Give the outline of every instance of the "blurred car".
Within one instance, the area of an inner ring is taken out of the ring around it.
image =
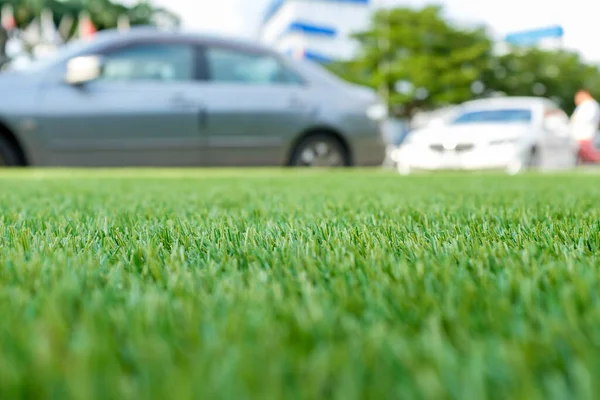
[[[539,167],[543,165],[568,167],[576,165],[578,145],[569,133],[568,116],[552,100],[535,97],[505,97],[476,100],[461,104],[455,115],[449,121],[413,131],[394,153],[393,157],[401,174],[407,174],[414,170],[503,170],[512,175],[528,168]]]
[[[383,161],[385,149],[380,126],[386,110],[374,90],[346,83],[319,65],[306,61],[296,61],[256,44],[241,41],[146,28],[134,28],[128,32],[102,31],[91,40],[82,40],[68,44],[53,56],[38,60],[22,68],[0,74],[0,163],[5,165],[60,166],[257,166],[280,165],[303,166],[353,166],[379,165]]]

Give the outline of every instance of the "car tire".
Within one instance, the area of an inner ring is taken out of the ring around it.
[[[23,166],[18,152],[10,142],[4,137],[0,136],[0,168]]]
[[[290,166],[297,167],[346,167],[351,165],[349,152],[342,143],[335,136],[328,134],[313,134],[303,139],[295,146],[290,159]]]
[[[526,166],[527,170],[535,170],[540,168],[541,164],[541,160],[540,153],[538,147],[532,147],[528,156],[528,157]]]

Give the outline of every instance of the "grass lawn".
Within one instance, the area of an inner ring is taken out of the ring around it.
[[[330,172],[265,170],[166,171],[140,170],[21,171],[0,173],[0,398],[118,399],[420,399],[594,399],[600,391],[600,178],[597,174],[527,175],[513,177],[491,174],[450,174],[401,177],[391,172],[360,170]]]

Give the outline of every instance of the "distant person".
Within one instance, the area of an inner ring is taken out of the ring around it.
[[[600,127],[600,105],[587,90],[582,89],[577,92],[574,99],[576,108],[571,118],[571,128],[574,138],[579,142],[580,150],[580,157],[581,161],[592,162],[600,162],[600,154],[594,148],[594,140]]]

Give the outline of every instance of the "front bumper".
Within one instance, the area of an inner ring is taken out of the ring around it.
[[[485,146],[475,146],[471,149],[466,151],[446,150],[439,151],[430,149],[428,145],[406,144],[396,149],[392,155],[393,160],[397,163],[415,170],[435,171],[436,170],[470,170],[501,169],[505,168],[512,162],[521,156],[520,152],[514,144],[493,145]]]

